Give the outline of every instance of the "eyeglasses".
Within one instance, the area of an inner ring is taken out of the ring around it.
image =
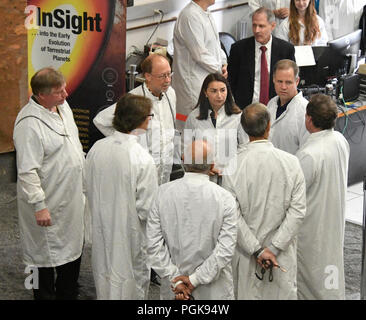
[[[150,117],[148,116],[153,117],[154,117],[154,116],[153,112],[152,114],[149,114],[145,117]]]
[[[168,73],[159,75],[155,75],[151,74],[153,76],[161,80],[165,79],[166,78],[171,78],[174,73],[175,72],[170,72],[172,73]]]
[[[260,270],[261,275],[258,275],[257,270],[255,272],[256,277],[260,280],[262,281],[264,279],[264,275],[267,269],[266,270],[266,266],[269,270],[269,282],[272,282],[273,280],[273,274],[272,267],[273,269],[273,264],[271,260],[263,260],[262,264],[261,271]]]
[[[255,273],[256,277],[260,280],[262,281],[264,279],[264,275],[267,269],[269,269],[269,282],[272,282],[273,280],[273,267],[277,267],[278,268],[283,272],[287,272],[287,270],[278,265],[274,265],[271,260],[267,259],[262,261],[262,267],[260,273],[262,274],[260,275],[259,276],[256,269]]]

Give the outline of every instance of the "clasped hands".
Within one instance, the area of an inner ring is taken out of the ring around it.
[[[179,281],[183,282],[181,283],[180,283],[174,287],[172,285],[172,291],[174,292],[176,301],[177,300],[190,300],[192,296],[191,295],[192,292],[195,288],[190,281],[188,276],[184,276],[182,275],[177,277],[172,280],[172,283],[175,283]]]

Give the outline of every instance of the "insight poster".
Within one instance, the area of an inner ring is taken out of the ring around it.
[[[68,95],[67,100],[74,113],[75,120],[79,129],[80,139],[86,152],[93,141],[92,120],[98,110],[104,106],[113,104],[125,91],[125,62],[126,6],[125,0],[27,0],[25,25],[28,30],[28,82],[36,71],[44,67],[52,66],[61,71],[66,78]]]

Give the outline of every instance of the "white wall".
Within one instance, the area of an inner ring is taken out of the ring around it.
[[[154,9],[161,9],[164,13],[164,20],[166,20],[178,16],[181,9],[187,5],[191,0],[138,0],[140,1],[135,0],[135,6],[133,7],[127,8],[127,29],[133,27],[160,21],[160,14],[154,14]],[[235,36],[236,36],[236,25],[239,20],[249,12],[249,7],[247,5],[212,13],[217,26],[218,31],[228,32]],[[139,50],[143,50],[144,45],[154,30],[155,26],[135,30],[127,31],[126,42],[126,54],[127,54],[133,51],[133,46],[136,46]],[[173,32],[175,21],[160,25],[157,31],[150,41],[150,43],[154,42],[157,38],[162,38],[171,42],[173,37]],[[216,0],[216,4],[208,8],[210,10],[247,2],[246,0]]]

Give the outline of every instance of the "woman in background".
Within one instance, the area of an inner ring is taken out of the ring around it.
[[[184,146],[189,145],[193,140],[206,138],[211,147],[215,149],[215,158],[214,160],[215,166],[209,175],[224,174],[232,174],[230,163],[236,163],[235,157],[238,149],[250,140],[240,124],[241,116],[241,110],[235,103],[227,80],[220,73],[212,73],[207,76],[203,82],[199,97],[198,102],[195,108],[189,115],[185,124],[184,135]],[[211,180],[218,182],[216,178],[212,177]]]
[[[325,26],[324,21],[317,15],[314,4],[314,0],[291,0],[290,5],[290,13],[288,18],[283,21],[277,31],[277,37],[290,42],[295,46],[305,45],[318,46],[322,46],[327,45],[328,37]]]

